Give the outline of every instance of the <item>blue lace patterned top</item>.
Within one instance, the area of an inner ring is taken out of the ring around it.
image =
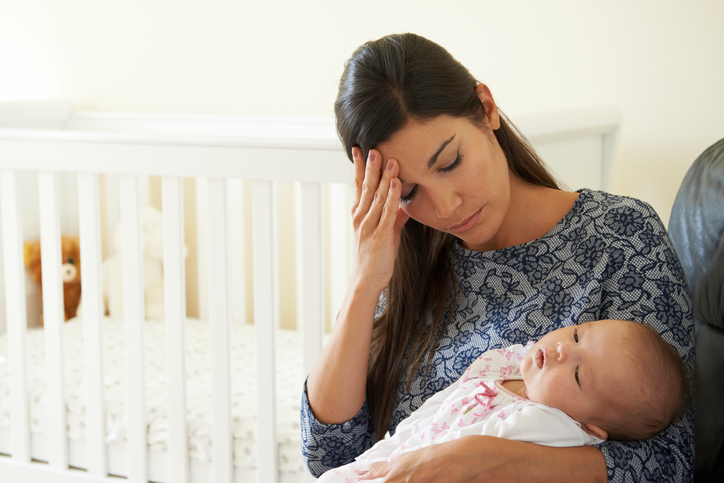
[[[467,367],[484,351],[538,339],[546,333],[562,326],[609,318],[639,321],[651,326],[673,345],[693,369],[695,359],[690,297],[682,269],[662,223],[651,207],[637,200],[584,189],[569,213],[547,235],[525,244],[489,252],[473,252],[455,244],[452,255],[453,267],[459,281],[457,312],[437,346],[428,355],[433,361],[428,373],[423,368],[416,374],[409,392],[405,392],[406,379],[400,382],[390,422],[390,432],[429,397],[458,379]],[[632,442],[606,441],[599,446],[607,462],[610,481],[689,481],[693,480],[694,444],[693,416],[689,414],[652,439]],[[305,387],[302,399],[302,451],[309,470],[315,475],[349,462],[374,444],[374,430],[366,403],[354,418],[342,424],[325,425],[315,419],[308,404]]]

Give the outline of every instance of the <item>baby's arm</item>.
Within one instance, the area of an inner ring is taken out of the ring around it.
[[[435,441],[436,444],[461,438],[467,436],[478,435],[493,436],[513,440],[555,447],[567,447],[597,444],[603,441],[585,432],[578,423],[561,411],[541,404],[529,402],[523,402],[524,406],[505,416],[500,412],[493,412],[489,418],[481,425],[475,425],[452,432]]]

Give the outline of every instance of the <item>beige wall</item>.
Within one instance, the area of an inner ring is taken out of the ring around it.
[[[104,110],[291,115],[332,115],[332,103],[344,61],[361,42],[392,32],[414,31],[441,43],[490,86],[500,106],[514,120],[519,114],[604,104],[618,105],[624,118],[614,173],[613,191],[650,201],[666,222],[677,188],[688,166],[701,151],[724,135],[724,63],[721,59],[724,42],[724,2],[701,0],[685,2],[669,0],[520,0],[504,2],[483,0],[330,2],[326,0],[252,2],[235,0],[127,0],[116,2],[89,0],[0,0],[0,100],[62,96],[76,102],[79,108]]]
[[[329,115],[343,62],[361,42],[392,32],[415,31],[439,42],[465,63],[479,79],[489,84],[500,105],[515,120],[516,114],[609,103],[621,107],[625,121],[619,146],[614,191],[650,201],[666,221],[676,188],[689,164],[705,147],[724,136],[724,62],[720,62],[724,39],[724,2],[709,0],[680,1],[642,0],[519,0],[508,2],[479,0],[330,2],[326,0],[252,2],[235,0],[126,0],[117,3],[91,0],[0,0],[0,100],[57,95],[70,98],[86,109],[298,115]]]

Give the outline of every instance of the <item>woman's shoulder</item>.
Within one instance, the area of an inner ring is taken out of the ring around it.
[[[571,227],[582,224],[594,223],[600,227],[620,236],[628,237],[647,229],[657,232],[665,232],[665,227],[653,207],[646,202],[632,197],[614,194],[602,191],[583,189],[574,207],[571,211],[570,222]]]
[[[580,195],[577,204],[579,208],[583,208],[589,211],[597,208],[597,211],[604,213],[619,211],[636,211],[649,216],[658,216],[653,208],[646,202],[633,197],[611,193],[604,191],[588,189],[579,190]]]
[[[643,250],[648,252],[670,244],[665,227],[653,208],[647,203],[635,198],[583,188],[570,210],[549,232],[539,238],[523,244],[486,252],[469,251],[458,243],[452,244],[452,264],[459,278],[463,280],[475,273],[481,264],[491,264],[505,268],[513,268],[524,272],[535,271],[549,256],[559,260],[567,257],[593,259],[595,255],[618,250],[632,251]]]

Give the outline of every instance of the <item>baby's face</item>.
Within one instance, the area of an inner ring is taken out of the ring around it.
[[[621,355],[620,343],[631,327],[629,321],[605,320],[586,323],[578,326],[566,327],[548,333],[531,348],[521,363],[521,373],[525,382],[528,399],[562,410],[576,421],[583,423],[590,422],[594,415],[598,418],[613,410],[611,403],[624,400],[632,386],[632,357]]]

